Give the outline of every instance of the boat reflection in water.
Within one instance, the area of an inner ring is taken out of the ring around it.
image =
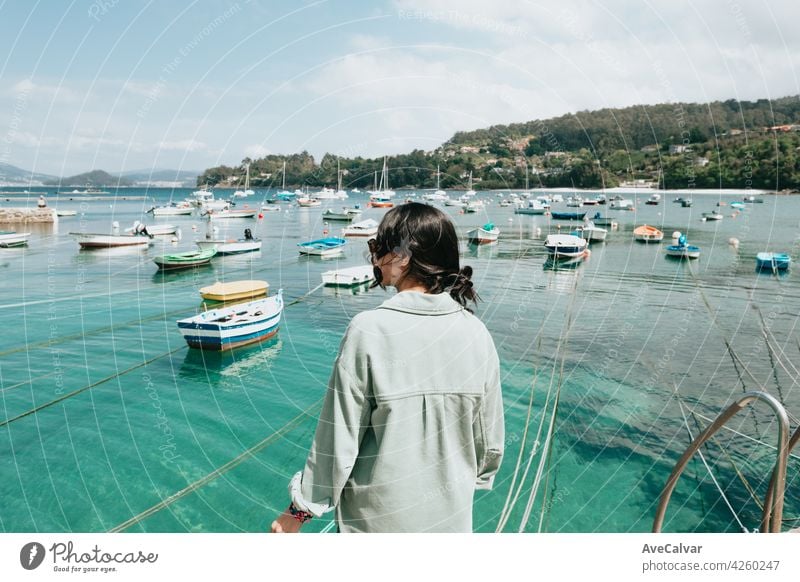
[[[227,389],[244,387],[243,379],[255,375],[260,377],[269,370],[282,348],[282,341],[280,337],[276,336],[264,342],[247,347],[234,350],[216,351],[189,349],[186,354],[179,371],[181,377],[195,381],[199,380],[210,385]]]
[[[343,286],[322,286],[322,292],[323,296],[360,295],[369,292],[372,282],[371,280],[357,285]]]

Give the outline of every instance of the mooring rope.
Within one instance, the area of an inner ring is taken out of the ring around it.
[[[271,444],[294,428],[315,409],[322,404],[323,396],[288,422],[282,427],[255,445],[244,451],[234,458],[191,484],[142,512],[109,530],[109,534],[120,532],[165,508],[185,496],[220,476],[254,455]]]

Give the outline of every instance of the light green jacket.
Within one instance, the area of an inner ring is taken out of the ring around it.
[[[289,488],[296,507],[320,516],[334,507],[341,532],[472,532],[472,509],[474,489],[490,489],[503,454],[504,429],[498,355],[491,337],[483,323],[445,293],[436,295],[407,291],[399,293],[376,309],[355,315],[342,341],[305,469],[294,477]]]

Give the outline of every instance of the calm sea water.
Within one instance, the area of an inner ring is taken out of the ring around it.
[[[137,220],[152,222],[143,212],[155,203],[188,196],[190,190],[126,190],[102,200],[81,202],[50,196],[50,205],[79,212],[53,226],[34,226],[28,248],[0,250],[0,402],[0,517],[1,531],[106,531],[217,470],[260,442],[265,446],[227,471],[129,527],[127,531],[263,531],[288,501],[286,486],[291,475],[303,465],[340,338],[352,315],[385,301],[387,291],[317,289],[323,270],[365,263],[365,242],[351,239],[341,257],[331,260],[300,257],[295,244],[341,228],[321,223],[321,210],[285,206],[259,220],[219,221],[220,235],[239,236],[246,226],[265,241],[261,253],[217,258],[206,268],[160,275],[152,259],[156,254],[189,250],[206,231],[199,216],[156,219],[181,226],[180,242],[163,238],[149,249],[80,251],[70,231],[107,232],[113,220],[125,228]],[[513,485],[505,531],[600,532],[649,531],[659,493],[675,462],[689,442],[725,405],[760,384],[800,416],[798,387],[800,294],[796,271],[779,277],[755,272],[755,253],[764,250],[789,252],[800,259],[800,198],[769,196],[735,216],[727,205],[722,222],[702,222],[699,214],[738,197],[696,195],[692,209],[671,203],[671,195],[659,206],[644,206],[647,193],[639,194],[635,213],[594,208],[621,223],[582,265],[553,267],[547,260],[542,239],[560,223],[543,216],[516,216],[489,193],[480,194],[489,204],[483,213],[464,215],[446,206],[461,232],[490,220],[502,230],[498,244],[479,248],[463,246],[463,260],[475,269],[474,281],[482,299],[477,312],[493,334],[501,357],[507,424],[507,455],[493,491],[477,494],[475,529],[494,532]],[[664,529],[671,531],[734,531],[757,526],[760,510],[748,488],[761,500],[774,454],[775,426],[766,410],[760,407],[739,415],[730,425],[745,436],[723,431],[690,466],[674,494]],[[218,280],[264,278],[290,302],[276,340],[222,355],[188,349],[174,322],[201,309],[198,288]],[[703,250],[701,259],[688,263],[666,259],[662,246],[633,242],[632,227],[644,223],[656,225],[668,234],[678,229]],[[798,515],[798,462],[790,462],[786,517]],[[329,521],[316,519],[307,529],[319,532]],[[380,219],[383,210],[367,209],[363,216]],[[356,194],[347,203],[366,203],[366,196]],[[120,196],[148,196],[147,201],[123,200]],[[735,367],[726,340],[739,358]],[[258,205],[264,192],[247,202]],[[738,250],[727,241],[738,238]]]

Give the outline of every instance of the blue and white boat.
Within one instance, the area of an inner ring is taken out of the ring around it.
[[[301,254],[322,256],[331,255],[340,252],[346,243],[346,240],[342,238],[331,237],[322,239],[300,243],[298,243],[299,251]]]
[[[678,244],[672,245],[668,245],[666,248],[666,254],[670,257],[682,259],[695,259],[699,258],[701,249],[696,246],[687,244],[687,240],[685,235],[681,235],[678,240]]]
[[[223,351],[253,343],[265,341],[277,333],[283,308],[282,289],[274,296],[225,308],[210,310],[193,317],[177,320],[178,328],[190,347],[204,350]]]
[[[743,210],[746,208],[744,203],[742,202],[732,201],[734,202],[730,202],[729,206],[737,210]]]
[[[548,252],[554,259],[563,258],[573,258],[583,256],[586,252],[588,244],[587,240],[574,235],[562,234],[552,234],[547,236],[544,245]]]
[[[785,253],[758,252],[756,256],[756,268],[760,270],[769,270],[773,271],[782,270],[786,270],[789,268],[791,261],[791,257]]]

